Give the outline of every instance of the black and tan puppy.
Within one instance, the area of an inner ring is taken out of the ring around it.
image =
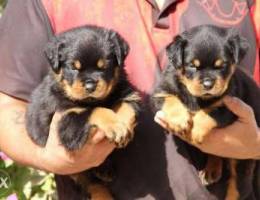
[[[126,74],[124,70],[124,61],[128,53],[129,49],[128,45],[120,35],[114,31],[94,26],[84,26],[67,31],[58,35],[51,40],[47,46],[45,53],[51,65],[51,69],[40,85],[33,91],[30,103],[27,112],[27,126],[28,132],[33,141],[39,145],[44,146],[48,137],[50,125],[53,116],[55,112],[62,112],[62,117],[58,124],[58,134],[60,141],[65,148],[70,151],[80,149],[97,129],[103,130],[109,140],[113,142],[119,147],[124,147],[133,138],[133,131],[135,124],[135,119],[139,109],[140,98],[138,94],[127,80]]]
[[[260,90],[254,81],[241,70],[237,67],[249,48],[247,41],[232,29],[227,29],[209,25],[203,25],[191,29],[177,36],[174,40],[167,48],[167,53],[169,60],[169,64],[163,72],[160,80],[154,91],[151,100],[156,111],[161,110],[165,113],[165,120],[168,130],[176,133],[192,143],[203,143],[204,139],[213,128],[226,126],[234,122],[238,118],[223,105],[222,98],[226,95],[234,96],[241,99],[253,108],[255,116],[258,126],[260,126],[260,106],[259,102],[260,96]],[[238,199],[242,194],[246,184],[252,185],[252,176],[254,168],[254,161],[250,160],[242,161],[230,160],[230,177],[228,185],[226,199]],[[209,156],[204,175],[209,184],[218,181],[221,177],[223,160],[217,157]],[[241,178],[237,173],[238,168]]]

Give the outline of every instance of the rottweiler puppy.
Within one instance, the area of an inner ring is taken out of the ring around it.
[[[178,134],[183,138],[193,143],[201,144],[209,132],[214,128],[224,127],[234,122],[238,118],[234,114],[225,107],[222,100],[224,96],[228,95],[237,97],[241,99],[253,108],[255,117],[259,127],[260,125],[260,90],[256,83],[243,71],[238,66],[245,55],[249,47],[248,42],[233,29],[222,28],[210,25],[203,25],[192,28],[175,37],[174,41],[167,46],[166,50],[169,60],[169,64],[162,73],[160,80],[155,88],[151,98],[151,102],[156,111],[160,110],[164,111],[167,130]],[[243,199],[242,196],[244,190],[252,185],[253,173],[255,164],[253,160],[247,160],[241,161],[232,159],[228,159],[230,176],[227,186],[226,199]],[[208,185],[219,180],[222,175],[223,159],[215,156],[208,156],[208,160],[204,171],[202,175]]]
[[[45,53],[51,67],[49,72],[37,88],[33,91],[30,104],[28,106],[26,117],[26,123],[29,135],[34,142],[41,146],[45,146],[49,133],[50,125],[53,116],[55,112],[61,112],[62,116],[57,127],[58,134],[61,144],[69,151],[79,150],[88,140],[94,134],[97,129],[103,130],[109,140],[115,143],[118,148],[126,146],[133,137],[133,130],[136,124],[135,121],[139,111],[141,98],[132,85],[128,82],[126,74],[124,70],[124,60],[128,54],[129,48],[127,43],[117,32],[103,28],[89,25],[72,29],[55,36],[46,46]],[[95,169],[95,179],[102,179],[98,169]],[[93,191],[100,191],[103,186],[95,186]],[[81,182],[91,182],[75,176],[73,176]],[[92,200],[95,196],[103,194],[92,194]],[[111,199],[108,196],[104,199]],[[100,167],[102,172],[104,167]],[[90,177],[89,173],[85,177]],[[103,190],[107,193],[106,189]]]

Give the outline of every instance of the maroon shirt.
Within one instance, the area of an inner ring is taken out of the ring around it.
[[[222,189],[228,179],[225,173],[220,183],[205,188],[201,183],[198,177],[198,171],[203,165],[206,157],[200,151],[178,139],[165,133],[153,120],[153,115],[149,112],[149,108],[146,108],[137,127],[134,141],[125,149],[114,152],[115,156],[116,178],[110,187],[117,199],[124,200],[142,199],[177,200],[197,200],[223,199],[225,191]],[[165,64],[164,46],[179,32],[200,24],[215,24],[229,26],[236,26],[252,45],[247,57],[243,60],[243,64],[252,75],[255,71],[254,67],[258,58],[255,35],[249,9],[253,2],[249,1],[199,0],[181,1],[167,0],[161,12],[153,0],[144,0],[132,1],[126,5],[132,5],[130,12],[136,13],[134,20],[136,24],[126,30],[112,24],[109,18],[104,22],[102,17],[98,25],[111,27],[120,32],[130,43],[131,50],[126,67],[131,80],[142,91],[149,92],[153,84],[146,80],[156,81],[156,75]],[[40,0],[26,0],[20,1],[10,0],[3,16],[0,21],[0,91],[15,97],[28,100],[31,92],[43,78],[49,66],[43,54],[43,47],[52,35],[59,32],[80,24],[88,23],[91,17],[98,21],[92,13],[100,11],[101,7],[95,6],[94,1],[81,1],[82,5],[75,5],[72,0],[62,4],[64,8],[55,1],[45,0],[43,5]],[[134,66],[136,59],[140,59],[138,63],[143,62],[142,56],[145,49],[138,49],[133,39],[141,37],[132,30],[137,26],[137,22],[145,27],[149,37],[143,38],[144,42],[149,38],[151,44],[148,50],[153,49],[154,54],[151,58],[153,65],[147,66],[149,59],[142,65]],[[60,199],[76,199],[77,191],[71,180],[65,177],[59,176],[57,178]],[[248,187],[244,195],[246,200],[260,199],[259,193],[260,183],[260,170],[259,163],[255,175],[255,180]],[[84,20],[80,17],[75,19],[70,16],[80,15],[83,3],[94,6],[86,15],[90,18]],[[113,9],[111,1],[99,0],[95,2],[106,2],[109,9]],[[228,15],[228,11],[231,11],[235,4],[236,12]],[[148,68],[139,75],[138,67],[142,70]],[[143,15],[149,15],[150,18],[142,18]],[[108,12],[113,19],[117,17]],[[183,6],[183,10],[179,10],[178,6]],[[163,35],[159,40],[156,35]],[[126,21],[125,27],[130,22]],[[237,6],[237,2],[243,3]],[[163,43],[157,43],[161,39]],[[109,10],[104,7],[104,11]]]

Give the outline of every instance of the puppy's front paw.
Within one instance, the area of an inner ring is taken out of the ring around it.
[[[164,102],[162,108],[162,110],[164,114],[164,119],[163,119],[166,124],[166,129],[173,132],[178,134],[183,137],[188,139],[190,134],[190,131],[192,127],[192,121],[191,116],[187,108],[181,101],[178,97],[173,95],[168,95],[170,96],[165,97]]]
[[[76,108],[76,107],[64,111],[57,125],[59,137],[61,143],[66,149],[71,151],[79,149],[85,144],[89,135],[89,134],[95,127],[92,126],[88,124],[86,124],[86,120],[88,112],[85,108]]]
[[[181,136],[186,137],[187,137],[190,131],[192,126],[192,122],[191,118],[188,113],[180,113],[170,112],[166,112],[165,115],[165,120],[167,124],[167,129],[181,135]]]
[[[83,127],[73,128],[72,126],[68,127],[64,125],[62,126],[60,126],[59,129],[60,140],[63,146],[70,151],[72,151],[80,149],[83,147],[87,140],[89,135],[96,130],[96,127],[94,126],[86,125]]]
[[[209,114],[202,110],[201,110],[196,113],[195,114],[192,119],[193,121],[193,126],[191,132],[191,138],[192,142],[196,144],[202,144],[205,138],[210,132],[213,128],[217,127],[217,123]]]
[[[119,120],[115,118],[115,119],[106,122],[106,123],[102,125],[98,125],[98,127],[104,131],[106,135],[107,138],[111,141],[115,143],[118,148],[120,148],[125,147],[132,138],[132,134],[130,134],[126,125],[124,124]]]
[[[197,144],[198,145],[202,144],[205,138],[206,134],[207,133],[197,131],[195,130],[196,131],[193,130],[191,134],[191,141],[193,144]]]
[[[114,111],[109,109],[103,108],[96,108],[90,116],[89,123],[95,125],[102,130],[103,130],[106,136],[110,141],[115,143],[118,148],[121,148],[126,146],[129,142],[132,139],[133,135],[129,130],[127,126],[127,125],[122,122]]]

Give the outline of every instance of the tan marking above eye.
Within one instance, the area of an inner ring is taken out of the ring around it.
[[[222,59],[217,59],[215,62],[215,67],[222,67],[224,62]]]
[[[73,65],[76,69],[80,70],[78,69],[81,69],[81,64],[79,60],[75,60],[73,63]]]
[[[97,62],[97,67],[101,69],[107,68],[106,67],[106,63],[105,59],[100,58]]]
[[[200,67],[201,64],[200,61],[201,60],[195,59],[192,61],[192,64],[196,67]]]

